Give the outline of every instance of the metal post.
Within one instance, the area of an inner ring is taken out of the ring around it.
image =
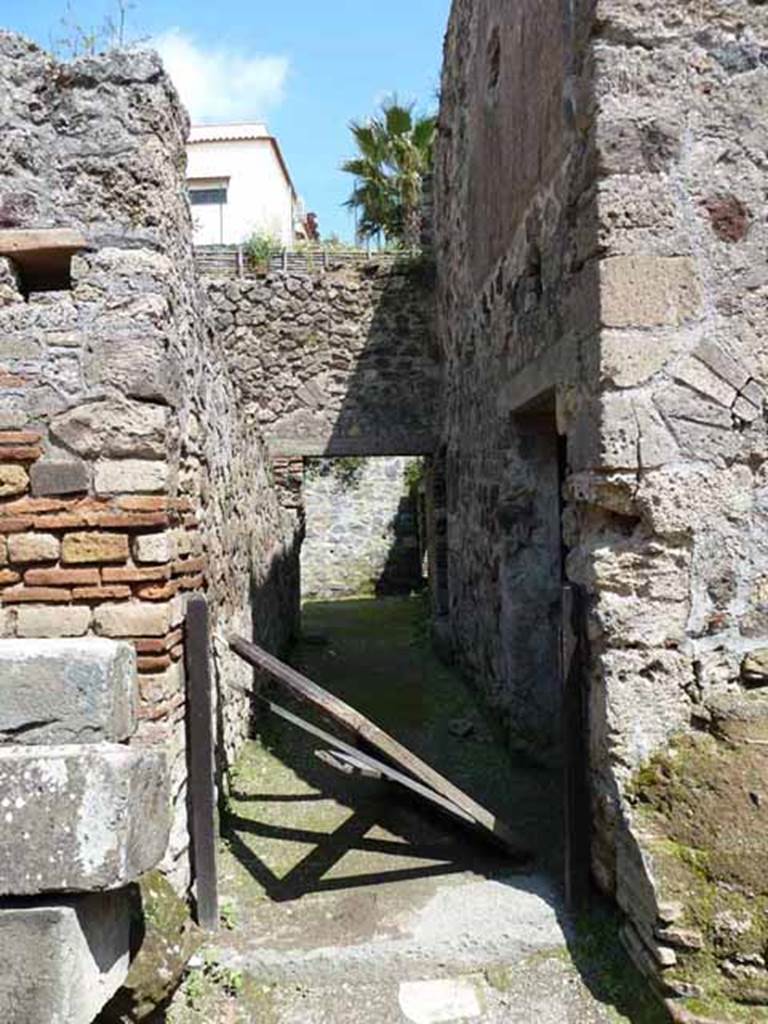
[[[187,605],[185,628],[185,657],[187,682],[188,762],[191,820],[190,827],[198,922],[205,930],[217,930],[219,923],[216,858],[216,837],[213,716],[212,688],[209,660],[209,623],[207,602],[203,595],[193,595]]]
[[[236,254],[237,262],[237,276],[242,278],[243,274],[244,265],[243,256],[243,249],[241,245],[238,245]]]

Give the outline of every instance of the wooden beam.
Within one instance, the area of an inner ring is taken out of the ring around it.
[[[207,601],[202,595],[193,595],[188,602],[185,623],[185,655],[187,683],[188,757],[192,852],[198,923],[207,930],[216,930],[219,925],[218,893],[217,884],[213,712],[212,689],[209,659],[209,627]]]
[[[315,707],[322,715],[366,742],[460,809],[483,829],[501,846],[516,859],[529,860],[530,854],[510,828],[494,814],[469,796],[360,713],[295,670],[256,645],[236,636],[230,636],[229,641],[230,647],[253,666],[267,673],[294,697]]]
[[[264,701],[271,711],[309,734],[326,742],[331,748],[330,754],[340,762],[351,768],[370,773],[401,785],[466,823],[476,824],[475,819],[452,802],[430,788],[407,776],[381,761],[368,755],[334,736],[320,729],[270,701]]]
[[[586,632],[583,620],[583,600],[577,586],[565,585],[562,589],[560,644],[560,673],[561,679],[563,759],[564,864],[566,905],[569,910],[583,909],[588,904],[591,860],[590,847],[591,820],[588,775],[587,709],[586,704],[586,661],[584,651]]]

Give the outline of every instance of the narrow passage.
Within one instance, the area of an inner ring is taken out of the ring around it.
[[[440,1024],[461,1020],[513,1024],[595,1024],[623,1020],[650,1022],[655,1016],[623,1017],[591,993],[600,990],[601,978],[584,980],[568,953],[559,886],[560,817],[557,775],[529,765],[512,763],[466,685],[430,649],[425,602],[419,597],[308,604],[303,613],[303,638],[290,660],[306,675],[351,704],[512,825],[537,858],[530,872],[515,871],[502,854],[472,833],[393,786],[378,780],[344,776],[314,757],[319,742],[265,712],[234,771],[223,831],[220,872],[225,928],[209,949],[194,1008],[182,990],[169,1018],[174,1022],[267,1022],[271,1024]],[[276,694],[275,699],[311,720],[313,714]]]

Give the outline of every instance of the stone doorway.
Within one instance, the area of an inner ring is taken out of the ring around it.
[[[428,519],[425,513],[426,456],[355,456],[304,459],[302,490],[304,533],[301,551],[301,601],[333,600],[415,593],[424,589],[427,581]]]
[[[562,491],[565,457],[565,439],[557,433],[554,393],[547,393],[510,416],[509,445],[504,455],[504,473],[498,502],[499,626],[502,691],[499,695],[505,706],[511,747],[534,752],[547,761],[558,756],[561,743],[561,688],[559,666],[559,644],[564,554],[562,534]]]

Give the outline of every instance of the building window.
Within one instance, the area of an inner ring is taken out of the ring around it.
[[[189,197],[191,205],[223,205],[227,203],[227,191],[226,187],[214,187],[212,188],[191,188],[189,191]]]

